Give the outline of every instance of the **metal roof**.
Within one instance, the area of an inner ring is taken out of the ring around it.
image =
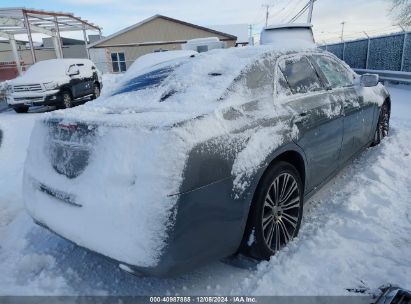
[[[76,16],[72,13],[39,10],[21,7],[14,8],[0,8],[0,32],[7,34],[5,35],[27,34],[26,19],[28,22],[32,33],[43,33],[54,32],[56,28],[57,23],[59,32],[68,31],[79,31],[84,29],[87,30],[101,31],[100,27]]]

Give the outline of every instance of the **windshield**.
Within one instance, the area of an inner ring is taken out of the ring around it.
[[[169,77],[171,73],[175,70],[177,66],[166,66],[147,73],[142,74],[129,80],[122,85],[119,89],[112,94],[112,96],[120,94],[129,92],[136,91],[157,87],[161,85],[165,79]]]

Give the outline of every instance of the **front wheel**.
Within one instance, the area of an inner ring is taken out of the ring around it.
[[[247,253],[258,260],[267,260],[279,251],[297,235],[300,227],[303,213],[303,186],[301,178],[295,167],[286,162],[278,162],[269,169],[260,182],[253,199],[252,206],[247,224],[245,246],[248,246]]]
[[[23,106],[15,108],[14,109],[17,114],[18,113],[27,113],[29,109],[29,107],[27,106]]]
[[[93,86],[93,97],[91,98],[95,99],[99,97],[100,95],[100,87],[99,85],[95,83]]]
[[[63,92],[62,96],[63,104],[63,108],[70,108],[74,105],[72,103],[72,98],[69,92]]]
[[[388,136],[389,130],[390,112],[388,104],[385,102],[382,106],[381,108],[379,117],[374,137],[372,144],[372,146],[374,146],[378,145],[381,141],[381,140],[387,136]]]

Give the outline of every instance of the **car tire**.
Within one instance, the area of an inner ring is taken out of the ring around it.
[[[295,237],[298,233],[301,223],[303,212],[303,194],[304,190],[301,178],[295,167],[286,162],[281,161],[274,164],[263,176],[255,192],[247,224],[245,236],[242,246],[244,253],[258,260],[268,260]]]
[[[100,91],[100,86],[96,83],[94,83],[93,88],[93,97],[91,98],[95,99],[99,97],[101,92]]]
[[[371,145],[374,146],[379,145],[383,138],[384,138],[389,135],[389,131],[390,111],[389,106],[387,102],[385,102],[381,107],[377,125],[376,128],[373,141]]]
[[[65,90],[62,94],[62,108],[66,108],[64,109],[71,108],[73,106],[73,102],[72,97],[70,93],[66,91]]]
[[[15,112],[18,113],[27,113],[29,109],[29,106],[22,106],[20,107],[14,108]]]

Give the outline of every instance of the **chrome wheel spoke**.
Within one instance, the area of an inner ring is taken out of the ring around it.
[[[274,198],[276,204],[278,203],[279,199],[279,178],[276,178],[273,184]]]
[[[289,201],[284,204],[281,205],[281,207],[283,211],[288,210],[299,207],[300,205],[300,200],[299,196]]]
[[[266,240],[267,241],[267,245],[271,248],[273,235],[274,233],[274,223],[272,220],[271,224],[272,224],[270,228],[268,236]]]
[[[294,229],[295,229],[297,225],[298,219],[297,217],[294,217],[286,213],[283,213],[282,218],[283,219],[289,223],[290,224],[291,224]]]
[[[298,191],[298,187],[296,182],[294,179],[290,187],[287,191],[284,198],[281,200],[280,205],[283,202],[285,202],[289,200],[289,199],[295,191]]]
[[[281,243],[280,242],[280,235],[279,231],[278,227],[279,228],[277,223],[275,223],[275,251],[279,251]]]
[[[268,194],[266,197],[264,206],[269,208],[273,209],[273,208],[275,205],[275,203],[273,202],[269,196]]]
[[[283,221],[281,220],[278,221],[280,227],[283,232],[283,236],[284,236],[285,243],[288,243],[291,239],[291,237]]]
[[[280,202],[283,199],[285,190],[286,190],[290,176],[291,175],[286,174],[283,179],[283,183],[280,196]]]
[[[273,221],[274,215],[272,214],[270,215],[269,215],[265,217],[263,217],[263,230],[265,231],[268,225]]]

